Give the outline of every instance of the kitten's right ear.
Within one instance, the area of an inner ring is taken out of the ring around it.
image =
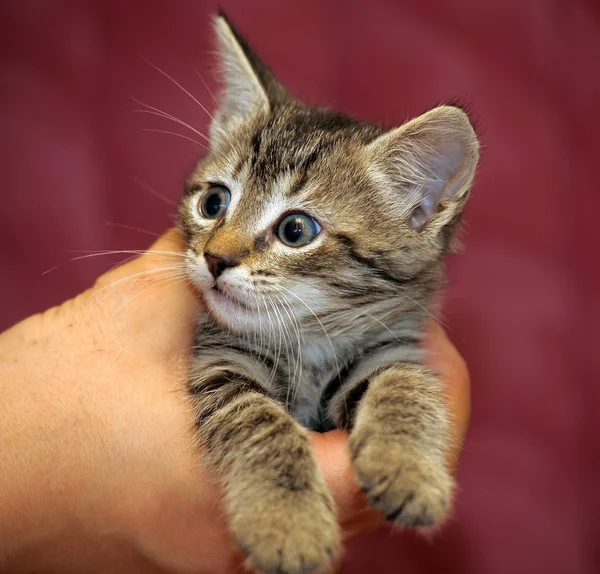
[[[216,31],[220,65],[224,87],[211,129],[211,144],[218,149],[219,141],[224,139],[223,135],[235,125],[257,113],[268,113],[275,103],[286,97],[285,89],[277,82],[270,71],[249,47],[222,11],[215,19],[214,26]]]
[[[468,117],[462,109],[452,106],[440,106],[379,137],[367,146],[368,158],[373,170],[379,174],[392,205],[395,205],[399,218],[404,219],[410,228],[418,232],[427,230],[435,234],[446,225],[457,220],[466,202],[479,158],[479,142]]]

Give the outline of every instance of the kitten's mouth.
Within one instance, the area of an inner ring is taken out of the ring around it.
[[[216,299],[221,303],[224,304],[234,305],[242,308],[245,310],[250,310],[250,307],[240,300],[229,293],[220,288],[218,284],[215,283],[211,289],[211,292]]]

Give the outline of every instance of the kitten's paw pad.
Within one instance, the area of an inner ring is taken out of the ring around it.
[[[358,482],[372,505],[385,515],[387,520],[399,526],[418,527],[440,525],[449,513],[454,485],[454,481],[442,463],[434,463],[427,459],[388,449],[371,449],[365,445],[354,459],[354,467]]]
[[[326,568],[341,549],[340,535],[333,507],[333,503],[329,492],[306,491],[301,493],[286,491],[253,497],[255,501],[244,500],[232,514],[232,530],[240,547],[248,556],[248,562],[254,568],[262,572],[277,574],[309,574]]]

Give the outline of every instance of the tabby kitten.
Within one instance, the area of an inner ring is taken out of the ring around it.
[[[442,261],[467,199],[478,159],[478,141],[467,116],[458,107],[440,106],[396,129],[387,130],[293,100],[222,15],[215,20],[225,88],[211,126],[209,152],[189,179],[186,196],[180,208],[180,227],[186,239],[188,274],[203,296],[207,309],[201,318],[190,382],[191,397],[197,412],[197,428],[207,454],[224,480],[231,531],[253,565],[263,571],[288,574],[311,572],[326,565],[341,548],[333,500],[318,469],[305,427],[322,431],[336,427],[348,429],[355,476],[372,504],[397,526],[423,526],[441,523],[449,509],[454,484],[444,460],[448,445],[448,418],[437,375],[423,365],[419,346],[428,309],[442,280]]]

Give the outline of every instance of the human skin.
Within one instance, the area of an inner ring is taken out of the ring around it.
[[[241,572],[244,559],[228,535],[219,482],[202,464],[202,448],[194,443],[194,418],[185,393],[186,370],[194,333],[194,318],[201,302],[186,282],[159,270],[181,261],[182,242],[177,231],[168,231],[148,252],[100,277],[92,288],[57,307],[28,318],[0,335],[0,572],[121,573],[187,572],[216,574]],[[335,499],[345,541],[381,525],[383,519],[377,511],[367,508],[363,494],[354,482],[345,432],[338,430],[323,434],[312,433],[312,443],[322,470]],[[426,345],[430,365],[441,372],[452,420],[452,446],[447,462],[454,473],[468,424],[470,407],[469,378],[465,363],[437,323],[432,323]]]

